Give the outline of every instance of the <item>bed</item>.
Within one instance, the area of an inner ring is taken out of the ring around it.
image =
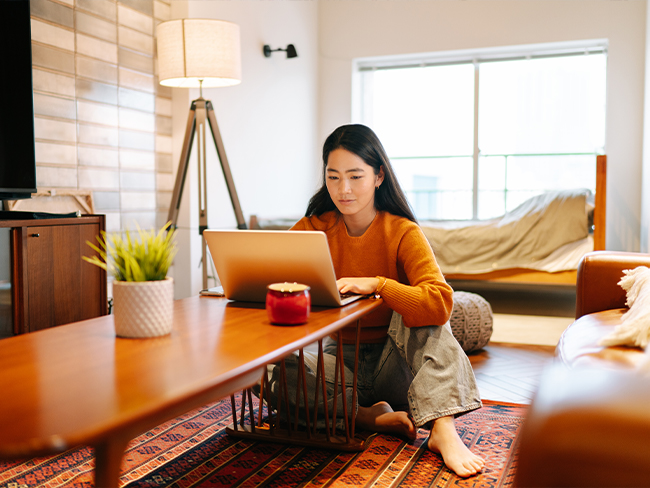
[[[469,281],[476,282],[570,286],[575,285],[578,265],[583,255],[591,250],[605,250],[606,212],[606,155],[597,156],[596,169],[596,190],[593,196],[589,190],[579,189],[547,192],[528,200],[514,210],[501,217],[487,221],[467,222],[437,222],[421,221],[420,224],[436,255],[437,260],[447,280],[451,282]],[[250,229],[287,229],[299,219],[261,220],[252,215],[250,222]]]
[[[535,284],[546,285],[575,285],[579,261],[586,252],[605,249],[606,241],[606,185],[607,159],[605,155],[599,155],[596,162],[596,190],[593,196],[593,203],[589,204],[581,218],[576,213],[583,211],[573,198],[570,204],[551,208],[546,216],[546,222],[540,226],[542,233],[532,238],[524,235],[522,241],[512,243],[525,249],[531,242],[549,240],[558,236],[557,229],[546,225],[565,210],[572,211],[573,218],[564,224],[564,232],[568,232],[561,240],[567,241],[562,245],[557,247],[543,257],[536,256],[530,257],[524,254],[511,251],[512,259],[500,258],[492,261],[487,269],[481,269],[477,266],[463,267],[450,266],[443,262],[439,263],[447,281],[477,281],[499,283]],[[546,203],[554,193],[562,200],[570,192],[574,196],[582,194],[582,189],[569,192],[551,192],[528,201],[529,209],[535,212],[539,207],[534,204]],[[421,221],[422,228],[434,249],[440,244],[440,238],[435,237],[436,227]],[[436,254],[437,258],[441,261],[442,246]],[[494,226],[485,226],[488,231],[494,232]],[[445,239],[453,236],[453,232],[446,235]],[[497,220],[508,219],[508,214]],[[571,223],[576,224],[577,228],[571,228]],[[573,238],[582,235],[578,240]]]

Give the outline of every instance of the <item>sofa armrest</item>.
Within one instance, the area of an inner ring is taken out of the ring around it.
[[[519,437],[519,454],[514,486],[519,487],[630,487],[647,486],[650,478],[650,452],[647,441],[650,435],[650,378],[630,371],[589,368],[567,368],[556,364],[545,368],[540,379],[539,387],[528,412]]]
[[[629,252],[601,251],[595,251],[586,254],[582,259],[578,268],[577,277],[576,300],[576,319],[590,313],[625,307],[626,293],[618,284],[623,275],[623,270],[636,268],[638,266],[650,266],[650,254],[645,254]]]

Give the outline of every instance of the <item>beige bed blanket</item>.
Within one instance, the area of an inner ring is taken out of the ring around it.
[[[479,273],[508,268],[536,268],[535,263],[545,259],[562,246],[588,237],[588,222],[587,199],[590,190],[581,189],[548,192],[529,199],[513,210],[498,218],[451,228],[433,226],[430,222],[420,222],[421,226],[434,251],[438,263],[444,273]]]

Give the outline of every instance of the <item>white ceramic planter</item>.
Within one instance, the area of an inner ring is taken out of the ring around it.
[[[174,287],[172,277],[164,280],[156,281],[135,282],[113,281],[113,310],[116,335],[121,337],[144,338],[162,336],[170,333],[172,329],[172,322]]]

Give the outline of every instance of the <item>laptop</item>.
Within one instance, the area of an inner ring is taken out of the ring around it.
[[[264,303],[266,299],[267,285],[280,282],[297,282],[310,286],[311,302],[313,306],[339,307],[363,297],[362,295],[341,296],[336,285],[336,277],[325,233],[318,231],[276,231],[254,230],[205,230],[203,234],[210,251],[225,297],[232,300]]]

